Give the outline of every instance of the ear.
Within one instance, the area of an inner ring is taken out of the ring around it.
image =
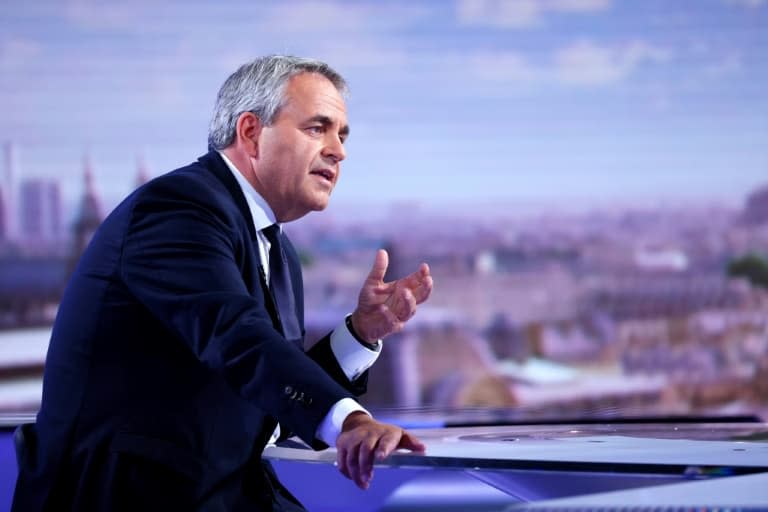
[[[244,112],[238,117],[236,125],[236,143],[242,147],[250,157],[258,157],[258,142],[262,127],[262,124],[259,118],[251,112]]]

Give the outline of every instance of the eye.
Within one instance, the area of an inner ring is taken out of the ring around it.
[[[306,129],[310,134],[315,135],[320,135],[324,133],[325,131],[325,127],[321,125],[312,125],[314,126],[310,126]]]

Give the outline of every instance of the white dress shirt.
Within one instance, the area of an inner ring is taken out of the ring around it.
[[[373,365],[380,353],[382,343],[378,343],[378,350],[370,350],[359,343],[348,330],[344,321],[332,333],[330,339],[331,349],[344,373],[351,381]],[[261,230],[275,223],[277,219],[268,204],[237,169],[224,153],[218,152],[237,181],[246,199],[257,235],[259,252],[268,281],[270,243]],[[350,398],[344,398],[333,405],[318,427],[315,433],[316,437],[330,446],[335,446],[336,439],[340,433],[343,422],[350,413],[360,411],[370,414],[356,401]],[[274,443],[279,436],[280,428],[279,423],[269,442]]]

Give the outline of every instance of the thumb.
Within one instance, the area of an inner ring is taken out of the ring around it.
[[[372,280],[378,282],[383,282],[384,277],[388,266],[388,255],[387,251],[383,249],[379,249],[376,254],[372,269],[371,270],[368,277],[368,280]]]

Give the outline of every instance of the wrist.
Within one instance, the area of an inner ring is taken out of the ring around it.
[[[344,432],[355,428],[361,424],[366,422],[372,420],[372,417],[367,413],[363,411],[354,411],[347,416],[342,423],[342,427],[341,431]]]
[[[346,326],[352,336],[362,345],[368,349],[371,350],[377,351],[379,347],[379,343],[378,340],[374,340],[373,342],[369,341],[363,336],[355,325],[354,318],[354,313],[346,316],[345,321]]]

